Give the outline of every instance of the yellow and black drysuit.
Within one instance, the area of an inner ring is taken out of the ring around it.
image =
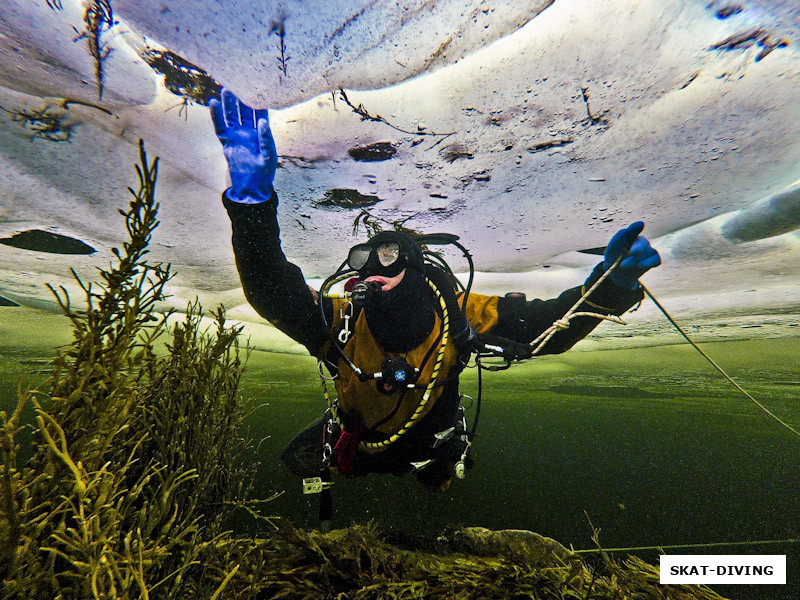
[[[304,476],[318,475],[325,443],[330,451],[340,437],[342,426],[360,446],[345,470],[357,476],[371,472],[402,474],[424,465],[416,474],[426,484],[436,488],[450,479],[451,467],[463,453],[465,433],[457,381],[467,349],[451,340],[447,346],[437,372],[436,382],[422,411],[419,406],[436,365],[442,337],[442,311],[421,273],[416,281],[408,274],[406,287],[415,285],[395,310],[380,319],[366,310],[354,315],[347,341],[340,348],[363,372],[377,373],[388,356],[400,355],[420,370],[416,389],[399,389],[390,393],[379,390],[380,380],[361,381],[332,346],[343,326],[340,310],[343,301],[319,296],[309,289],[299,268],[287,260],[281,249],[277,219],[277,195],[260,204],[241,204],[222,197],[232,224],[234,254],[246,298],[260,315],[305,347],[328,367],[335,388],[337,421],[334,427],[329,415],[299,435],[283,455],[292,470]],[[555,299],[526,301],[522,295],[504,297],[470,294],[464,316],[478,336],[501,336],[519,344],[528,344],[564,314],[603,273],[602,263],[597,266],[583,285],[565,291]],[[578,310],[620,315],[642,299],[642,291],[620,288],[607,279],[594,291],[588,303]],[[573,319],[569,328],[556,333],[539,353],[559,353],[569,349],[599,324],[598,318],[580,317]],[[404,430],[415,411],[420,413],[410,429]],[[420,309],[415,313],[402,312],[411,304]],[[322,302],[326,320],[320,313],[318,302]],[[387,440],[393,440],[386,447],[379,445]],[[452,428],[449,436],[438,435]]]

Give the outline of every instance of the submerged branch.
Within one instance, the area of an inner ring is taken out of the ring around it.
[[[369,121],[382,123],[399,132],[410,135],[423,136],[429,136],[445,138],[453,135],[457,132],[439,133],[431,131],[421,130],[413,131],[398,127],[379,115],[371,115],[362,104],[355,106],[348,97],[344,89],[340,88],[339,93],[342,100],[351,108],[353,112],[360,116],[362,121]]]
[[[84,17],[85,29],[77,35],[73,41],[86,40],[87,48],[95,63],[95,74],[98,99],[102,100],[104,89],[104,62],[109,56],[111,51],[103,40],[104,34],[116,25],[110,0],[89,0],[84,11]]]

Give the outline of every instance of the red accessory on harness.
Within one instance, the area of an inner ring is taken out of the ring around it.
[[[364,430],[364,423],[360,418],[355,420],[351,431],[343,430],[333,449],[333,456],[338,467],[344,474],[349,474],[353,471],[355,455],[361,434]]]
[[[354,285],[360,281],[362,281],[357,277],[352,277],[344,284],[344,288],[346,292],[351,292]]]

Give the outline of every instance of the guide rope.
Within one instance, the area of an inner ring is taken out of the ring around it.
[[[532,355],[538,354],[544,346],[557,332],[568,328],[573,317],[585,316],[603,319],[626,325],[625,321],[615,316],[576,310],[583,302],[596,307],[587,299],[602,282],[603,282],[625,257],[622,254],[561,318],[557,320],[529,345],[533,348]],[[800,543],[800,539],[790,538],[791,539],[701,543],[603,548],[571,550],[574,554],[582,554],[612,552],[630,552],[652,550],[667,550],[756,545]],[[739,385],[705,352],[689,336],[645,285],[639,282],[643,291],[676,329],[699,353],[739,391],[764,412],[791,432],[800,437],[800,432],[788,424],[772,412]]]
[[[547,342],[559,331],[569,328],[570,320],[576,317],[584,316],[598,318],[615,322],[626,326],[627,323],[619,317],[612,315],[604,315],[600,313],[577,311],[578,307],[584,303],[591,304],[587,299],[619,264],[625,257],[624,253],[618,258],[589,289],[585,291],[581,297],[565,314],[562,318],[557,320],[537,338],[530,343],[532,349],[532,355],[538,354]],[[641,288],[668,320],[687,341],[720,373],[739,391],[765,413],[794,434],[800,437],[800,431],[790,425],[781,419],[745,390],[736,382],[694,342],[644,284],[639,282]]]
[[[642,289],[669,321],[686,340],[719,372],[737,389],[764,412],[791,432],[800,437],[800,432],[788,424],[772,412],[745,390],[737,383],[712,359],[695,343],[654,296],[650,290],[645,285],[640,282]]]
[[[768,540],[729,542],[701,543],[688,544],[643,546],[629,547],[603,548],[598,548],[575,550],[570,551],[575,554],[583,554],[609,552],[626,552],[652,550],[666,550],[719,547],[774,544],[779,544],[800,543],[800,539],[785,539],[781,540]]]
[[[559,331],[564,330],[569,328],[571,319],[583,316],[592,317],[611,321],[619,324],[626,325],[626,322],[618,316],[577,310],[581,304],[585,303],[595,306],[588,302],[588,298],[611,273],[625,257],[622,254],[598,279],[565,314],[529,344],[533,348],[532,355],[537,355],[552,337]]]

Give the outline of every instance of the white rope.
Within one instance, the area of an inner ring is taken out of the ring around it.
[[[765,413],[794,434],[800,437],[800,431],[791,426],[784,421],[772,412],[745,390],[736,382],[712,359],[693,341],[661,304],[647,287],[640,283],[642,289],[669,321],[686,340],[719,372],[740,392]]]
[[[544,331],[535,339],[529,344],[533,348],[532,355],[537,355],[556,333],[570,328],[570,322],[573,318],[582,317],[591,317],[614,322],[619,324],[626,325],[626,322],[617,316],[591,312],[582,311],[578,311],[578,309],[619,264],[624,256],[620,256],[601,276],[561,318],[556,320],[551,326]]]
[[[565,314],[562,318],[558,319],[538,337],[530,343],[532,349],[532,355],[537,355],[547,343],[557,332],[568,329],[573,318],[585,316],[611,321],[624,325],[628,324],[618,316],[589,312],[577,311],[578,307],[585,302],[588,298],[619,264],[624,259],[624,254],[617,259]],[[739,385],[712,359],[693,341],[654,296],[647,287],[639,282],[641,288],[668,320],[687,341],[719,372],[740,392],[766,414],[794,434],[800,437],[800,431],[788,424],[772,412]]]

